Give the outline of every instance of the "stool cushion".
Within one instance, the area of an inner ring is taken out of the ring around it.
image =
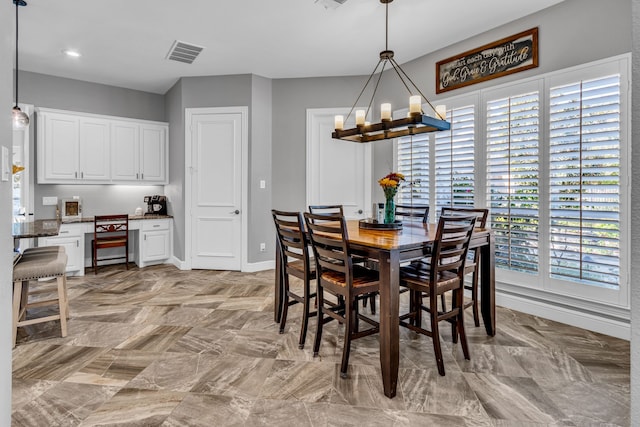
[[[24,281],[50,277],[60,276],[65,274],[67,260],[67,256],[63,248],[57,252],[46,252],[24,256],[20,260],[14,267],[13,272],[13,281]]]

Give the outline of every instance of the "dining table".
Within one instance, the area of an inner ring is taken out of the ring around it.
[[[359,254],[378,261],[380,288],[379,296],[380,356],[380,363],[385,396],[392,398],[396,395],[399,367],[400,344],[399,337],[400,269],[401,263],[427,256],[436,237],[437,224],[406,221],[398,230],[361,228],[359,220],[347,220],[349,247]],[[481,313],[486,332],[490,337],[496,334],[495,315],[495,246],[494,235],[490,228],[476,228],[472,235],[469,247],[480,251],[480,276],[479,285]],[[274,320],[279,321],[283,301],[282,289],[281,255],[276,248],[275,296]]]

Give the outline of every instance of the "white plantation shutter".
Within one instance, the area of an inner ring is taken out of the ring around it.
[[[612,75],[550,88],[549,110],[550,201],[550,247],[549,260],[551,277],[617,289],[620,282],[620,116],[620,75]]]
[[[409,203],[430,205],[435,219],[442,206],[473,206],[474,202],[475,105],[469,105],[457,108],[453,108],[447,111],[447,119],[451,124],[451,130],[434,133],[403,137],[398,140],[397,149],[398,171],[403,174],[410,185],[404,185],[398,193],[398,203]],[[435,150],[431,151],[436,156],[430,155],[430,141],[435,138]],[[435,182],[430,182],[430,172],[435,170]],[[430,197],[435,194],[435,201]]]
[[[447,110],[447,119],[451,124],[450,130],[435,133],[435,189],[436,195],[435,210],[438,214],[443,206],[453,206],[474,207],[474,171],[475,119],[475,106],[470,105]]]
[[[397,147],[397,171],[405,176],[406,181],[401,187],[398,193],[397,198],[399,204],[408,204],[412,202],[417,205],[429,205],[430,201],[429,182],[429,134],[419,134],[419,135],[403,137],[399,139]]]
[[[495,258],[497,267],[528,273],[537,273],[539,266],[538,246],[539,242],[539,136],[539,95],[537,90],[529,93],[520,94],[487,101],[486,106],[487,182],[487,195],[490,214],[490,225],[495,234]]]

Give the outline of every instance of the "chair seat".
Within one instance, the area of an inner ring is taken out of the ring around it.
[[[377,286],[373,282],[377,282],[379,279],[379,273],[375,270],[368,269],[358,265],[353,265],[353,276],[352,283],[354,288],[359,288]],[[344,274],[334,271],[325,271],[322,275],[323,279],[337,286],[346,287],[345,276]]]
[[[290,270],[294,270],[299,272],[299,274],[304,274],[305,268],[305,263],[302,261],[291,261],[287,264],[287,268]],[[309,268],[310,272],[315,275],[315,263],[310,263]]]
[[[416,273],[415,269],[408,268],[406,270],[401,268],[401,284],[411,288],[412,289],[428,293],[430,286],[430,282],[428,274]],[[457,288],[459,283],[459,279],[456,273],[448,271],[443,271],[437,274],[437,293],[445,292]]]
[[[127,242],[127,238],[120,236],[116,236],[118,237],[113,237],[99,238],[94,241],[96,245],[105,245],[114,244],[121,245]]]

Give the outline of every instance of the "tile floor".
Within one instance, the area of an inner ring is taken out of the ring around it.
[[[18,346],[13,350],[13,426],[257,426],[261,425],[330,426],[629,426],[629,342],[497,307],[497,336],[489,337],[466,316],[472,360],[465,361],[459,346],[452,346],[449,328],[443,328],[446,376],[438,376],[430,339],[402,329],[400,376],[397,397],[388,400],[382,391],[376,335],[353,342],[348,379],[339,378],[342,330],[334,321],[326,326],[319,357],[313,359],[311,349],[315,323],[312,319],[306,347],[298,350],[299,306],[291,308],[286,332],[280,335],[273,319],[273,271],[246,273],[219,271],[180,271],[170,265],[127,270],[117,266],[101,269],[99,274],[69,279],[70,316],[68,337],[60,339],[58,323],[52,322],[20,329]]]

